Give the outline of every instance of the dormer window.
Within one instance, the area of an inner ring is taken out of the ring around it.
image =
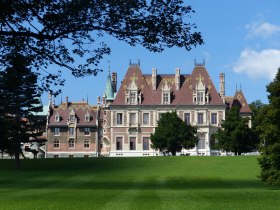
[[[85,115],[85,122],[90,122],[90,115],[88,111]]]
[[[69,120],[70,122],[74,122],[75,120],[75,113],[73,109],[72,109],[69,115]]]
[[[55,122],[60,122],[60,116],[58,112],[57,112],[55,116]]]
[[[171,94],[171,90],[170,86],[166,85],[168,84],[166,82],[165,84],[162,88],[162,104],[170,104],[171,102],[170,96]]]
[[[69,118],[72,123],[75,119],[75,115],[70,115],[70,118]]]
[[[201,77],[201,74],[199,78],[199,79],[196,85],[196,89],[193,92],[193,103],[201,105],[208,104],[209,102],[209,93],[208,95],[207,90],[204,83],[201,81],[205,79]]]
[[[126,104],[133,105],[141,104],[141,91],[139,91],[134,79],[131,82],[131,83],[127,90],[125,97]]]

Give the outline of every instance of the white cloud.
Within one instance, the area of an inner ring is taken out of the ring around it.
[[[246,27],[249,31],[247,35],[247,38],[261,37],[266,39],[272,37],[270,36],[276,35],[279,31],[280,33],[280,26],[271,24],[271,23],[266,22],[258,23],[260,22],[256,22],[246,25]]]
[[[253,79],[258,78],[266,78],[270,80],[273,80],[276,74],[277,70],[280,66],[280,50],[274,49],[267,49],[257,52],[259,51],[249,50],[251,49],[246,49],[241,52],[241,53],[239,58],[235,65],[234,64],[233,70],[238,73],[244,73],[248,75],[249,77]]]

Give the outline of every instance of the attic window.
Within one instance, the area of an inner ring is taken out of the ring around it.
[[[70,122],[73,122],[75,119],[75,115],[72,115],[71,113],[70,118]]]
[[[163,84],[162,91],[162,104],[170,104],[171,102],[170,96],[171,94],[171,88],[167,83],[167,81],[164,86]]]
[[[55,122],[60,122],[60,117],[59,113],[56,113],[55,118]]]
[[[90,116],[88,112],[85,114],[85,122],[90,122]]]

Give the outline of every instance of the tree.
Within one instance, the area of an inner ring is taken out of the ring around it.
[[[240,108],[237,106],[233,106],[226,114],[226,118],[221,125],[216,135],[216,137],[218,140],[217,144],[215,146],[216,148],[226,150],[224,151],[230,152],[230,151],[235,153],[235,155],[240,155],[241,153],[248,152],[252,151],[256,146],[256,144],[254,140],[255,139],[254,135],[252,131],[248,126],[248,119],[246,118],[242,118],[240,115]]]
[[[261,171],[260,176],[261,180],[267,183],[274,185],[280,185],[280,68],[279,68],[275,78],[267,87],[269,103],[263,111],[264,119],[263,117],[262,126],[258,129],[261,131],[261,135],[260,135],[262,143],[261,152],[261,158],[259,159],[259,163],[261,167]]]
[[[37,84],[37,75],[31,72],[29,59],[15,52],[9,55],[9,61],[5,70],[0,72],[0,79],[1,105],[4,110],[1,116],[1,124],[5,127],[2,127],[3,131],[3,136],[1,150],[15,156],[16,166],[20,170],[20,154],[22,154],[21,144],[33,140],[42,135],[42,133],[37,131],[42,125],[40,120],[38,120],[34,114],[36,112],[42,111],[42,107],[39,100],[40,94]]]
[[[196,128],[192,127],[192,126],[185,123],[181,118],[177,116],[176,112],[172,112],[172,113],[167,112],[167,113],[162,114],[160,119],[158,122],[158,126],[155,131],[155,133],[151,135],[152,148],[157,149],[161,150],[159,151],[164,151],[171,152],[172,155],[175,156],[177,151],[181,151],[183,147],[184,148],[189,149],[189,148],[193,148],[198,141],[197,137],[196,136]]]
[[[32,66],[36,67],[40,74],[43,74],[42,69],[44,69],[45,74],[44,79],[46,88],[50,87],[49,83],[60,84],[62,81],[58,79],[61,72],[53,73],[45,71],[50,64],[55,64],[70,70],[74,76],[78,77],[92,74],[96,75],[100,70],[98,67],[100,60],[106,55],[110,54],[110,49],[102,38],[109,36],[125,42],[132,46],[140,45],[153,52],[160,52],[166,48],[177,46],[189,50],[194,46],[202,44],[203,42],[200,32],[196,32],[196,27],[194,23],[189,23],[190,13],[194,12],[191,6],[185,6],[182,0],[153,0],[149,1],[143,0],[85,0],[81,1],[67,0],[29,0],[15,1],[1,0],[0,5],[0,64],[4,66],[7,59],[6,55],[11,53],[16,47],[21,54],[30,56],[32,62]],[[80,61],[77,66],[74,61]]]

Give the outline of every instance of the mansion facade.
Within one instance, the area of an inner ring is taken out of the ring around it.
[[[217,90],[204,64],[195,64],[193,71],[189,74],[182,74],[179,68],[175,69],[175,74],[158,74],[157,69],[153,68],[151,74],[143,74],[139,64],[130,65],[117,91],[117,74],[114,72],[108,75],[105,91],[102,98],[98,97],[97,106],[91,106],[86,102],[68,102],[68,97],[65,102],[57,106],[53,104],[50,99],[48,120],[47,125],[47,137],[48,139],[46,157],[84,157],[107,156],[113,157],[136,156],[152,156],[161,155],[160,152],[151,148],[150,135],[154,133],[162,113],[169,112],[176,112],[180,118],[190,125],[197,127],[198,144],[194,148],[187,150],[183,149],[180,154],[189,155],[219,155],[220,151],[214,150],[210,147],[215,143],[214,135],[217,131],[225,117],[226,110],[230,109],[234,105],[240,106],[240,114],[245,117],[251,117],[251,111],[245,98],[241,90],[236,91],[235,95],[231,97],[225,95],[225,76],[222,72],[220,75],[219,93]]]

